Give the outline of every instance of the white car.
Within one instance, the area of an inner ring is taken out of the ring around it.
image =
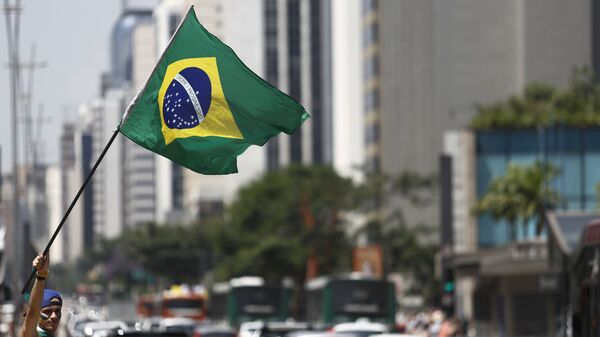
[[[158,330],[167,331],[175,331],[184,332],[189,335],[192,336],[196,327],[198,324],[198,322],[190,318],[178,317],[171,317],[162,319],[158,326]]]
[[[369,337],[369,336],[387,333],[389,330],[386,324],[367,321],[359,320],[355,322],[341,323],[333,326],[331,331],[347,334],[351,334],[360,337]]]
[[[91,337],[95,335],[97,336],[101,335],[101,331],[115,332],[120,330],[123,331],[128,329],[127,324],[121,321],[99,321],[97,322],[93,322],[87,323],[83,329],[84,335],[86,337]]]
[[[155,331],[159,329],[161,321],[162,321],[162,317],[152,316],[154,317],[147,317],[142,319],[137,323],[136,324],[136,330],[147,331]]]
[[[265,324],[261,321],[253,321],[249,322],[245,322],[241,324],[239,329],[238,336],[239,337],[254,337],[260,329],[262,329],[264,325]]]

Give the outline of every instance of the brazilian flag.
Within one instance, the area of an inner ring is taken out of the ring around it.
[[[202,174],[228,174],[237,172],[237,157],[253,144],[262,146],[272,137],[282,132],[289,134],[295,130],[310,116],[299,103],[262,79],[245,66],[232,49],[206,30],[198,21],[191,7],[142,90],[134,99],[125,113],[119,126],[119,131],[134,142],[183,166]]]

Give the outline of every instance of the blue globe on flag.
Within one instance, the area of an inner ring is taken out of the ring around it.
[[[163,103],[163,115],[164,121],[167,127],[173,129],[187,129],[196,127],[204,120],[210,108],[212,89],[209,76],[202,69],[194,67],[188,67],[179,72],[169,84],[168,88],[165,93]]]

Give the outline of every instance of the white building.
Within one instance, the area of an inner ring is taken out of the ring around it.
[[[123,227],[123,171],[122,167],[123,157],[124,137],[117,136],[96,172],[92,181],[94,194],[93,199],[93,218],[95,237],[113,238],[121,234]],[[95,161],[99,156],[108,142],[120,120],[121,114],[127,103],[128,93],[121,89],[109,89],[102,98],[92,103],[94,118],[92,134],[93,140],[93,157]]]
[[[364,139],[365,135],[363,105],[363,64],[361,55],[362,51],[362,42],[360,38],[362,25],[361,1],[333,0],[331,12],[332,16],[331,20],[332,64],[332,115],[333,121],[332,125],[333,141],[333,166],[340,175],[358,180],[362,179],[363,173],[359,168],[365,164],[365,144]]]
[[[61,188],[62,182],[61,171],[58,166],[49,166],[46,171],[46,196],[48,212],[48,217],[49,221],[48,226],[51,235],[56,230],[64,213],[62,202],[62,192]],[[60,263],[64,262],[63,255],[64,257],[63,240],[62,235],[58,235],[50,249],[50,253],[52,257],[52,263]]]

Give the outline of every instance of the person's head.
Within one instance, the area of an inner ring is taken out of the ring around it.
[[[61,295],[57,291],[50,289],[45,289],[44,292],[41,310],[40,315],[40,319],[38,324],[40,328],[50,333],[55,333],[58,328],[61,317],[62,301]]]

